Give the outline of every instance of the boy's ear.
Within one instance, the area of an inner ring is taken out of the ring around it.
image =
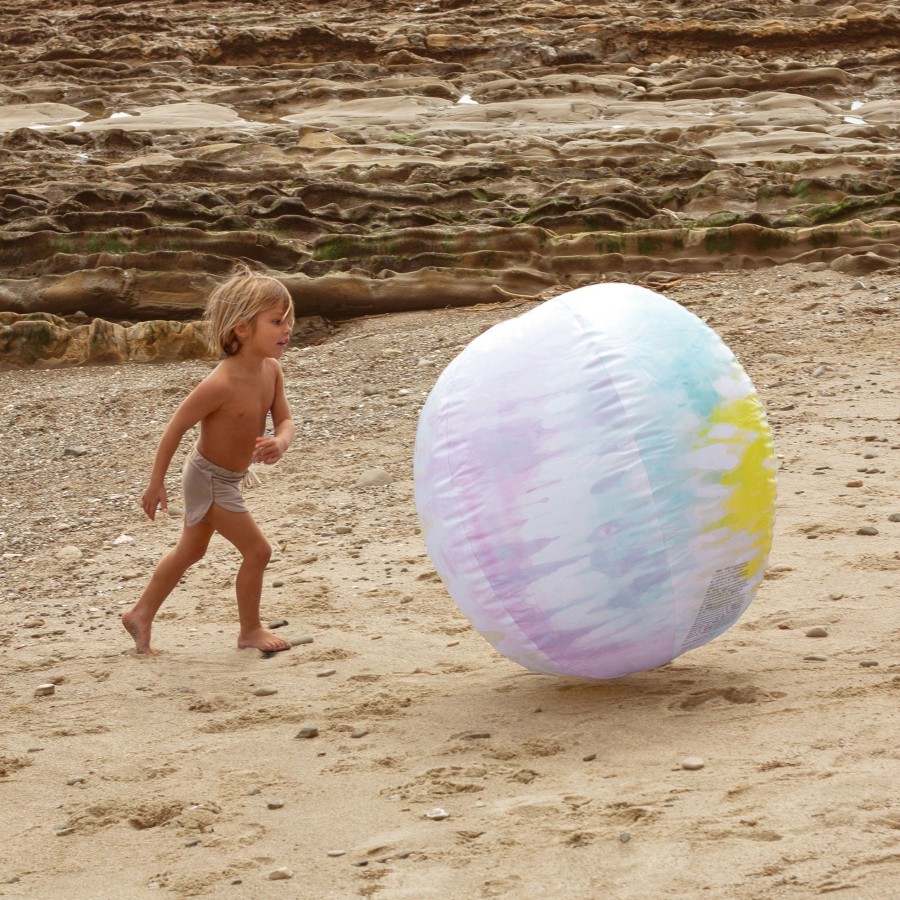
[[[245,340],[251,333],[251,324],[245,320],[241,320],[235,325],[233,330],[236,337],[241,341]]]

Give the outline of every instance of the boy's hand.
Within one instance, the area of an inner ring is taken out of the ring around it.
[[[268,464],[272,464],[278,461],[284,454],[287,448],[285,442],[280,438],[275,436],[257,437],[255,450],[253,456],[253,462]]]
[[[142,499],[142,508],[151,520],[155,520],[157,509],[168,512],[167,492],[164,485],[156,486],[151,484],[144,493]]]

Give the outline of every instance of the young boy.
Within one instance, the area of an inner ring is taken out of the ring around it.
[[[171,419],[160,440],[148,486],[142,497],[142,507],[152,521],[158,509],[168,510],[165,475],[184,434],[199,421],[200,437],[183,468],[185,514],[183,531],[175,548],[162,558],[139,601],[121,617],[124,626],[134,640],[137,653],[151,656],[151,626],[158,610],[190,566],[204,557],[213,533],[218,532],[236,547],[243,557],[235,580],[239,620],[238,647],[270,652],[290,649],[290,643],[262,627],[259,612],[264,572],[270,559],[272,549],[243,503],[241,488],[251,462],[274,464],[290,447],[295,433],[279,361],[289,341],[295,316],[290,295],[279,281],[244,270],[211,293],[206,312],[210,338],[223,360],[186,398]],[[274,426],[274,435],[263,438],[269,413]]]

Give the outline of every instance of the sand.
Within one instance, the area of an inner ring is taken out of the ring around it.
[[[211,364],[206,361],[2,372],[3,491],[0,497],[0,632],[3,717],[0,780],[0,896],[35,898],[236,897],[531,898],[800,898],[833,892],[865,900],[894,897],[900,873],[898,547],[898,282],[888,271],[863,278],[791,264],[767,271],[691,275],[671,282],[665,292],[708,320],[743,361],[767,408],[779,458],[777,531],[766,577],[750,610],[724,636],[656,670],[601,683],[532,674],[498,655],[456,610],[426,556],[413,504],[412,455],[418,410],[442,367],[485,327],[532,307],[538,300],[369,317],[345,322],[322,344],[288,350],[283,367],[298,428],[297,443],[247,500],[275,548],[263,599],[264,621],[288,620],[278,633],[308,641],[271,658],[235,649],[234,550],[218,541],[165,605],[155,627],[156,658],[137,657],[118,621],[180,529],[177,515],[150,523],[138,503],[164,420]]]

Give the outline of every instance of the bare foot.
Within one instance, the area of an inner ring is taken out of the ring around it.
[[[238,647],[242,649],[249,648],[254,648],[266,653],[288,650],[292,646],[290,642],[261,627],[245,634],[241,634],[238,639]]]
[[[121,620],[124,627],[135,641],[135,649],[138,654],[152,656],[159,652],[155,650],[150,646],[151,624],[137,617],[132,610],[122,614]]]

